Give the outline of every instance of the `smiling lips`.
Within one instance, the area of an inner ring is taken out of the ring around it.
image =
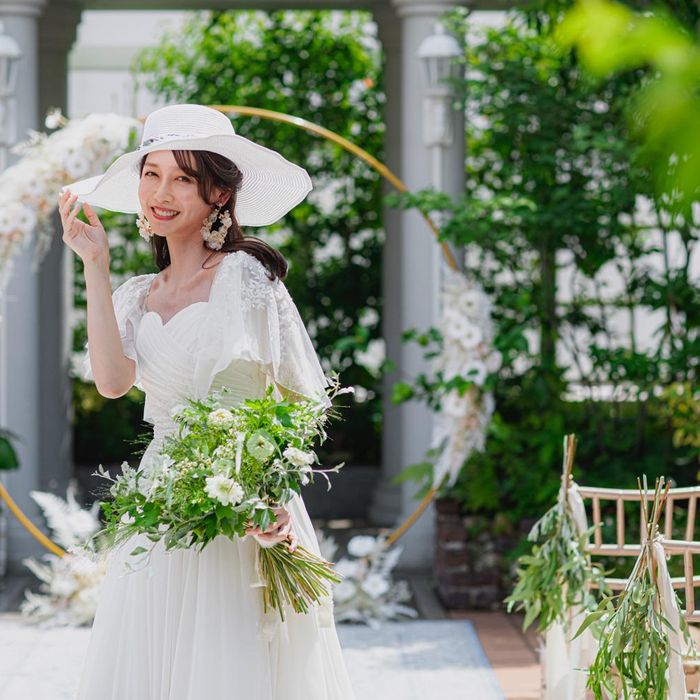
[[[151,210],[157,220],[161,220],[163,221],[172,219],[180,213],[172,210],[151,207]]]

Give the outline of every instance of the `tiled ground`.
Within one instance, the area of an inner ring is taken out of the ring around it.
[[[506,700],[537,700],[541,697],[540,688],[540,668],[538,654],[538,641],[535,634],[529,631],[525,635],[521,630],[521,617],[500,612],[450,612],[449,617],[453,619],[466,619],[472,623],[502,689]]]
[[[415,602],[425,622],[450,618],[454,620],[468,620],[476,632],[506,700],[535,700],[539,698],[540,676],[536,636],[531,633],[524,635],[521,630],[521,620],[516,616],[509,616],[502,612],[445,612],[433,592],[430,575],[422,574],[405,575],[409,581],[415,596]],[[4,588],[0,588],[0,620],[10,620],[11,616],[1,614],[3,610],[14,610],[22,596],[24,589],[35,582],[31,576],[6,580]],[[8,665],[12,668],[21,668],[14,663],[22,663],[22,652],[5,646],[0,657],[0,679],[5,673]],[[344,643],[349,660],[357,653],[356,640],[352,634],[352,628],[342,628],[348,630]],[[82,652],[79,644],[73,651],[66,647],[61,653],[66,654],[65,664],[76,664],[76,659],[70,654]],[[50,700],[51,696],[24,695],[21,700]],[[385,654],[396,663],[401,656],[395,648]],[[9,700],[9,696],[0,688],[0,700]],[[401,696],[392,692],[390,697],[401,700]],[[472,700],[483,700],[475,696],[468,696]],[[411,656],[403,653],[404,661]],[[0,626],[0,641],[4,637]],[[60,634],[53,638],[60,641]],[[373,661],[368,656],[367,664]]]
[[[347,665],[358,700],[423,700],[448,697],[452,700],[505,700],[470,622],[463,620],[420,620],[400,623],[387,623],[377,630],[362,626],[340,625],[338,631]],[[89,629],[71,628],[43,629],[27,625],[15,613],[2,613],[0,617],[0,700],[74,700],[78,679],[89,637]]]

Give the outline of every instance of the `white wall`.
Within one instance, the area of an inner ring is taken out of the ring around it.
[[[156,100],[142,87],[136,86],[128,67],[140,48],[156,45],[164,30],[176,31],[181,27],[189,13],[180,11],[84,11],[78,29],[77,38],[69,57],[68,102],[68,117],[80,117],[92,112],[114,112],[140,118],[152,110],[165,105],[162,101]]]

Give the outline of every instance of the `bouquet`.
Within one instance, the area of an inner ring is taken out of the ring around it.
[[[186,406],[175,408],[172,415],[178,427],[176,434],[166,436],[159,454],[152,463],[135,470],[124,464],[121,474],[113,478],[100,467],[96,474],[111,481],[111,500],[103,504],[107,524],[104,531],[117,544],[136,534],[144,534],[154,543],[162,541],[167,550],[192,547],[201,550],[218,535],[243,537],[249,527],[264,531],[276,521],[275,509],[282,507],[319,473],[330,483],[327,473],[339,471],[342,463],[330,469],[317,469],[318,458],[313,449],[314,443],[322,444],[327,437],[325,426],[334,410],[319,400],[305,399],[291,401],[274,399],[272,384],[262,398],[245,400],[233,406],[225,406],[226,388],[202,400],[189,399]],[[308,612],[310,606],[330,594],[329,584],[341,582],[331,563],[300,546],[291,548],[288,536],[284,542],[257,548],[258,566],[263,582],[263,604],[265,612],[270,608],[276,609],[284,621],[284,607],[289,604],[295,612]],[[341,389],[336,376],[328,392],[328,399],[353,388]],[[130,554],[136,556],[150,551],[144,547],[136,547]]]

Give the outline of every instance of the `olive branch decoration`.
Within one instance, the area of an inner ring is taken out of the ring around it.
[[[648,504],[646,476],[643,489],[639,479],[641,516],[645,527],[642,549],[623,591],[616,595],[605,595],[595,611],[587,616],[573,637],[580,636],[589,626],[598,642],[598,649],[595,659],[589,668],[587,686],[593,693],[596,700],[607,700],[620,697],[626,700],[666,700],[669,696],[669,671],[673,653],[682,656],[682,649],[672,648],[669,633],[674,633],[673,625],[662,612],[658,574],[659,561],[654,545],[660,541],[658,525],[670,485],[663,486],[663,477],[656,480],[653,501]],[[679,614],[679,630],[687,649],[696,654],[685,619]],[[680,611],[681,607],[677,594],[673,590],[673,600],[668,602]]]
[[[534,621],[538,619],[538,632],[545,632],[556,623],[561,623],[568,630],[571,612],[576,608],[587,610],[596,609],[597,600],[592,592],[594,588],[607,591],[602,566],[592,562],[586,546],[595,526],[582,532],[574,516],[569,496],[570,488],[574,485],[572,474],[576,445],[575,435],[571,434],[564,437],[564,452],[562,482],[557,502],[531,529],[527,539],[533,543],[531,553],[518,558],[517,582],[513,592],[505,600],[508,612],[515,610],[525,610],[523,628],[527,629]]]

